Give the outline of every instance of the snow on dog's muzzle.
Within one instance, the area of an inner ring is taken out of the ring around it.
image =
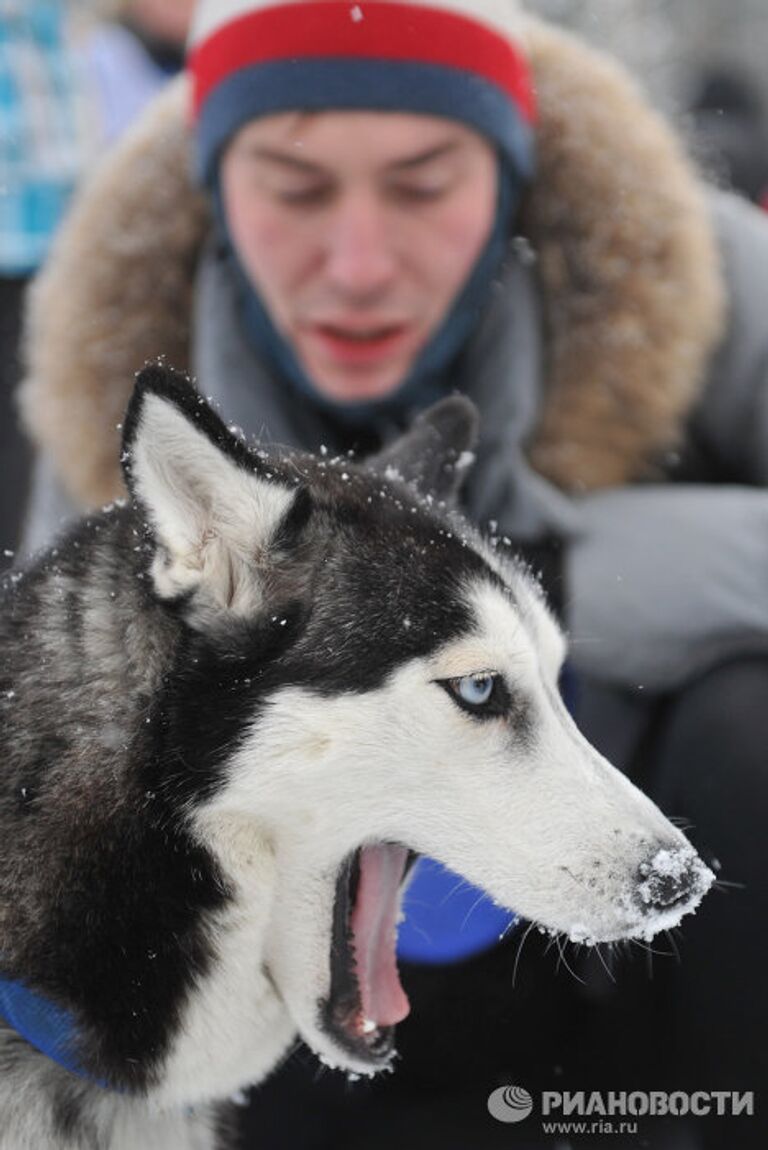
[[[695,852],[689,847],[658,849],[638,867],[634,900],[639,910],[651,918],[654,931],[664,928],[659,919],[668,919],[670,924],[676,924],[682,915],[696,907],[714,880],[714,876]]]
[[[589,944],[636,938],[649,941],[660,932],[677,926],[686,915],[694,913],[716,877],[689,844],[659,845],[648,850],[644,858],[632,869],[615,896],[614,913],[579,918],[564,931],[572,941]]]

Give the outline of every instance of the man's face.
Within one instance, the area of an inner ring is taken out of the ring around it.
[[[293,347],[304,370],[322,394],[340,403],[379,398],[395,390],[443,319],[489,237],[496,214],[497,164],[494,148],[478,134],[455,122],[411,114],[339,111],[314,115],[287,113],[254,120],[241,129],[224,154],[220,171],[223,200],[231,236],[241,261],[279,331]]]

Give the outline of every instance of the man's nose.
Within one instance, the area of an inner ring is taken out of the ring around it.
[[[397,266],[396,238],[392,233],[385,208],[371,196],[360,195],[349,197],[340,203],[327,229],[325,238],[326,256],[326,272],[333,286],[350,299],[363,299],[378,295],[391,285]]]

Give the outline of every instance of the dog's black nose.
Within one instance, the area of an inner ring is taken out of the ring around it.
[[[688,848],[659,849],[638,867],[636,878],[638,897],[645,911],[659,911],[673,908],[687,902],[705,889],[704,877],[708,872],[697,855]]]

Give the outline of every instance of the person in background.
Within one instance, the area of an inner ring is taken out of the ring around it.
[[[19,378],[19,347],[23,301],[29,280],[42,265],[74,191],[104,149],[115,143],[182,65],[193,0],[123,0],[111,21],[105,18],[108,6],[56,0],[8,0],[0,6],[0,295],[0,465],[0,572],[12,566],[30,485],[31,455],[26,437],[20,431],[13,397]]]
[[[0,485],[0,572],[11,565],[27,496],[31,458],[26,438],[20,433],[12,398],[19,376],[19,345],[23,300],[29,279],[42,265],[74,191],[103,148],[116,141],[173,74],[181,69],[194,0],[122,0],[120,20],[101,20],[99,8],[73,0],[5,0],[0,7],[0,307],[0,457],[3,481]]]
[[[110,144],[119,139],[145,107],[183,66],[185,46],[194,0],[122,0],[114,8],[114,19],[100,21],[91,28],[84,40],[83,51],[87,69],[98,96],[103,142]]]
[[[513,1132],[490,1119],[484,1102],[494,1087],[756,1091],[755,1117],[671,1120],[665,1134],[706,1150],[766,1146],[768,1000],[763,991],[768,904],[763,825],[768,793],[764,746],[768,743],[768,327],[768,222],[748,204],[703,186],[679,143],[620,68],[580,42],[526,15],[510,0],[280,3],[201,0],[193,26],[187,78],[163,96],[85,190],[30,301],[27,373],[20,398],[40,463],[27,536],[31,546],[47,543],[66,517],[120,496],[118,429],[137,367],[158,354],[192,371],[228,421],[252,435],[313,450],[368,452],[384,444],[432,399],[458,389],[478,405],[482,430],[463,508],[474,521],[546,558],[545,576],[570,632],[577,718],[591,740],[671,814],[692,821],[691,839],[733,887],[713,894],[680,934],[681,965],[657,959],[652,982],[642,962],[616,961],[613,984],[595,959],[575,959],[583,984],[555,975],[536,931],[486,938],[462,954],[410,953],[402,974],[414,1011],[399,1030],[400,1063],[392,1077],[353,1089],[317,1073],[301,1052],[254,1093],[243,1118],[243,1142],[263,1150],[419,1146],[448,1150],[511,1145]]]
[[[0,6],[0,460],[3,464],[0,491],[0,571],[11,565],[29,480],[30,457],[27,442],[20,433],[12,398],[19,376],[19,334],[24,294],[30,278],[43,262],[75,187],[94,152],[94,134],[86,88],[79,70],[71,10],[59,0],[5,0]]]
[[[723,67],[711,69],[703,75],[691,104],[690,115],[694,141],[703,163],[710,168],[729,186],[759,206],[768,208],[768,115],[758,86],[750,77]]]

